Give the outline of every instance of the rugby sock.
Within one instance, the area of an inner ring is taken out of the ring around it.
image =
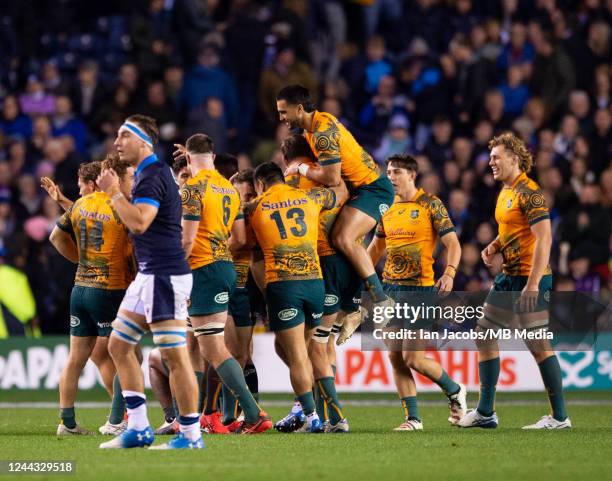
[[[244,377],[243,371],[240,365],[235,359],[230,357],[217,367],[217,373],[223,382],[232,392],[237,399],[244,413],[245,419],[247,423],[252,423],[257,422],[259,418],[260,408],[247,387]]]
[[[147,416],[146,397],[144,393],[123,390],[123,394],[126,403],[128,416],[128,429],[134,429],[138,431],[142,431],[149,426],[149,422]]]
[[[408,397],[401,398],[401,403],[404,410],[404,414],[406,419],[412,419],[416,420],[421,421],[418,409],[417,396],[410,396]]]
[[[176,418],[175,411],[173,406],[162,407],[164,414],[164,418],[167,423],[172,423]]]
[[[245,365],[244,372],[245,380],[252,394],[256,401],[259,401],[258,384],[258,376],[256,368],[253,363],[249,363]]]
[[[183,416],[181,414],[178,418],[179,426],[180,431],[188,441],[193,442],[197,441],[201,437],[200,430],[199,417],[199,413],[194,413]]]
[[[500,370],[500,357],[480,362],[479,363],[480,393],[477,411],[484,416],[488,416],[492,415],[495,409],[494,405],[496,385],[498,381]]]
[[[237,413],[237,400],[230,389],[224,384],[222,387],[222,401],[223,423],[228,424],[236,419]]]
[[[198,412],[201,413],[203,409],[204,401],[203,383],[204,373],[200,371],[194,371],[196,378],[198,390]]]
[[[60,413],[61,421],[67,428],[72,429],[76,427],[75,412],[74,407],[70,407],[68,408],[61,408]]]
[[[312,391],[307,392],[297,397],[304,413],[309,416],[316,412],[315,404]]]
[[[320,419],[326,421],[329,419],[328,416],[326,403],[317,384],[314,385],[313,392],[315,401],[316,409],[317,414]]]
[[[175,418],[179,416],[179,410],[176,398],[174,397],[172,397],[172,407],[174,412],[174,416]]]
[[[386,298],[381,282],[376,273],[364,278],[364,283],[366,288],[372,297],[374,302],[379,302],[385,300]]]
[[[294,399],[294,403],[292,407],[291,412],[292,414],[296,414],[302,411],[303,411],[302,406],[297,396]]]
[[[211,366],[209,366],[207,371],[206,388],[206,400],[204,410],[204,414],[207,415],[211,414],[217,410],[217,404],[219,393],[221,389],[221,382],[218,374],[216,370]]]
[[[338,398],[335,386],[334,377],[326,377],[317,380],[316,383],[321,395],[324,399],[328,407],[329,418],[332,425],[335,425],[344,418],[342,411],[342,407],[338,399]]]
[[[561,371],[557,356],[554,355],[547,358],[539,364],[539,367],[544,384],[546,388],[552,410],[553,417],[558,421],[564,421],[567,417],[567,416],[563,393],[562,378]]]
[[[113,380],[113,395],[109,420],[110,423],[115,425],[121,423],[123,420],[125,412],[125,401],[123,397],[119,377],[116,373]]]
[[[459,392],[460,386],[455,381],[450,378],[445,370],[442,370],[442,375],[438,380],[434,381],[443,391],[448,397]]]

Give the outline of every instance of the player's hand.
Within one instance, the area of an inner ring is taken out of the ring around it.
[[[111,196],[112,196],[120,192],[119,183],[119,178],[116,172],[112,169],[104,169],[101,173],[97,178],[96,182],[99,188],[104,192]]]
[[[173,144],[173,145],[175,149],[173,152],[173,160],[178,160],[178,159],[187,155],[187,150],[185,146],[181,144]]]
[[[41,177],[41,186],[55,202],[59,202],[63,198],[63,194],[62,194],[60,189],[50,178],[46,177]]]
[[[533,312],[536,306],[539,292],[538,286],[532,286],[528,284],[524,287],[518,300],[517,301],[519,308],[519,312],[524,313],[529,312]]]
[[[299,164],[295,162],[288,166],[289,167],[285,170],[284,175],[285,177],[290,175],[294,175],[298,173]]]
[[[493,243],[491,243],[481,251],[481,256],[485,265],[488,267],[492,267],[493,265],[493,259],[494,257],[497,253],[497,249]]]
[[[450,276],[444,273],[438,280],[435,284],[434,288],[435,287],[440,295],[443,297],[452,291],[454,283],[454,279]]]

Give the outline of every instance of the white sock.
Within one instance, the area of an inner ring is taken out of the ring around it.
[[[307,415],[307,422],[308,426],[310,426],[314,420],[319,420],[318,414],[317,414],[315,410],[313,413]]]
[[[179,427],[180,431],[185,437],[185,438],[191,442],[197,441],[201,436],[199,420],[199,413],[193,413],[185,416],[179,416]],[[186,418],[196,419],[196,421],[190,424],[182,424],[181,421]]]
[[[147,411],[146,402],[133,409],[127,408],[128,420],[128,425],[127,429],[134,429],[138,431],[141,431],[147,428],[150,424],[147,417]],[[146,397],[144,393],[123,390],[122,394],[127,403],[127,397],[140,397],[146,401]]]
[[[299,401],[295,401],[291,410],[292,415],[293,414],[296,414],[302,411],[302,407]]]

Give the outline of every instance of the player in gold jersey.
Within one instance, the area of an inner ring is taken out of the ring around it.
[[[553,282],[549,262],[552,239],[550,218],[545,199],[539,186],[527,176],[532,166],[532,157],[523,141],[511,133],[504,133],[489,142],[490,162],[494,179],[502,182],[503,186],[497,201],[495,217],[499,225],[499,235],[482,252],[482,258],[486,265],[492,265],[493,257],[501,253],[503,260],[503,272],[496,277],[485,304],[483,318],[478,321],[478,330],[495,330],[513,325],[516,320],[521,327],[532,332],[545,331],[548,325],[548,305]],[[571,421],[567,415],[563,395],[561,371],[558,360],[549,341],[545,339],[525,341],[539,367],[553,413],[545,416],[535,423],[523,429],[558,429],[571,428]],[[494,401],[500,369],[499,347],[496,340],[479,340],[477,344],[479,351],[479,374],[481,386],[477,409],[470,411],[458,424],[462,427],[496,428],[498,424]]]
[[[362,287],[359,277],[344,256],[335,250],[330,241],[332,227],[343,204],[337,202],[334,208],[320,211],[317,247],[325,288],[324,312],[321,324],[309,341],[309,355],[312,363],[315,382],[315,398],[318,415],[323,421],[327,432],[348,432],[349,428],[335,393],[330,396],[324,395],[329,390],[324,386],[335,381],[335,349],[332,332],[339,332],[345,316],[359,316],[359,299]],[[301,135],[292,135],[283,141],[281,149],[287,165],[306,163],[312,166],[315,159],[307,140]],[[275,427],[281,431],[290,431],[298,428],[304,418],[300,404],[295,402],[291,413],[277,423]],[[288,185],[307,191],[321,185],[297,173],[287,175],[285,179]],[[325,401],[325,397],[331,397],[330,405]]]
[[[98,337],[108,337],[111,330],[111,323],[115,317],[124,294],[135,273],[131,249],[126,228],[117,216],[108,195],[99,190],[80,198],[68,208],[51,234],[50,240],[59,252],[69,260],[78,264],[75,283],[71,296],[71,330],[69,358],[60,378],[60,402],[62,423],[58,426],[57,435],[78,434],[91,434],[75,422],[74,407],[79,377],[94,348]],[[105,162],[119,173],[122,194],[129,197],[134,173],[133,166],[116,158],[109,158]]]
[[[224,333],[229,299],[235,289],[236,275],[232,262],[230,249],[241,247],[246,241],[246,234],[238,192],[214,167],[214,153],[212,140],[204,134],[195,134],[185,143],[185,154],[193,176],[187,181],[181,191],[183,210],[183,246],[194,278],[189,315],[202,355],[216,371],[222,381],[235,395],[245,415],[245,422],[238,428],[238,432],[245,434],[262,432],[272,427],[271,419],[257,404],[246,384],[241,366],[231,355],[224,342]],[[223,425],[217,412],[205,412],[203,420],[208,428],[216,433],[228,433],[227,427]]]
[[[277,96],[277,108],[280,120],[286,122],[292,129],[301,128],[313,151],[318,160],[318,165],[312,167],[305,164],[289,167],[286,174],[298,173],[328,187],[338,186],[343,178],[351,194],[351,198],[342,209],[333,227],[332,238],[334,246],[351,261],[371,296],[375,307],[385,307],[394,305],[393,301],[386,296],[371,260],[364,246],[357,241],[371,231],[376,225],[381,216],[389,209],[394,200],[393,188],[387,177],[381,172],[372,158],[356,141],[350,132],[332,115],[315,109],[308,90],[300,85],[291,85],[282,89]],[[345,342],[358,326],[359,322],[354,323],[344,322],[339,342]]]
[[[451,292],[456,271],[461,255],[461,248],[452,222],[441,200],[417,187],[415,183],[418,172],[418,164],[412,156],[398,153],[387,160],[387,174],[393,185],[397,196],[393,206],[383,215],[368,250],[375,265],[386,251],[387,256],[383,272],[384,289],[387,294],[399,302],[420,303],[423,299],[426,303],[435,302],[434,292]],[[437,361],[426,356],[427,340],[415,339],[389,345],[389,355],[399,396],[405,412],[405,421],[394,431],[406,431],[423,430],[423,425],[418,412],[416,387],[411,370],[415,370],[438,385],[448,397],[450,412],[449,422],[455,423],[466,414],[466,387],[452,380]],[[442,276],[435,283],[433,254],[438,238],[446,249],[446,268]],[[421,319],[410,325],[410,330],[430,329],[432,323]]]
[[[255,186],[258,196],[248,209],[249,219],[264,257],[265,271],[266,297],[271,330],[275,333],[277,342],[289,367],[292,386],[306,416],[306,432],[320,432],[324,429],[316,412],[312,389],[312,376],[305,339],[310,337],[310,331],[320,325],[323,313],[325,293],[317,249],[319,214],[322,209],[331,209],[344,200],[329,189],[315,188],[307,192],[286,185],[281,168],[269,161],[257,167],[254,173]],[[326,385],[329,394],[335,390],[332,377],[331,386]]]

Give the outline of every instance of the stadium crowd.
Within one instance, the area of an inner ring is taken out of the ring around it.
[[[555,233],[551,261],[557,289],[593,292],[609,287],[612,186],[612,30],[612,2],[601,0],[478,1],[474,0],[302,0],[162,0],[92,3],[73,0],[23,1],[0,5],[0,226],[0,260],[26,273],[36,302],[36,320],[43,333],[65,333],[75,268],[54,251],[47,239],[61,211],[39,186],[41,176],[53,177],[68,198],[78,198],[77,171],[82,162],[103,158],[111,149],[118,128],[125,117],[136,112],[154,117],[160,127],[159,157],[170,163],[173,142],[182,142],[193,133],[204,132],[213,137],[218,152],[236,155],[240,170],[270,160],[283,165],[280,143],[289,133],[287,126],[278,122],[274,96],[286,84],[300,83],[316,95],[317,108],[337,116],[382,166],[391,154],[409,151],[420,163],[420,186],[445,201],[464,250],[455,282],[455,290],[487,289],[496,273],[483,265],[479,251],[495,237],[494,206],[499,188],[488,166],[487,142],[495,134],[511,128],[526,141],[534,153],[535,169],[529,174],[543,187]],[[21,325],[9,322],[9,331],[19,334]]]

